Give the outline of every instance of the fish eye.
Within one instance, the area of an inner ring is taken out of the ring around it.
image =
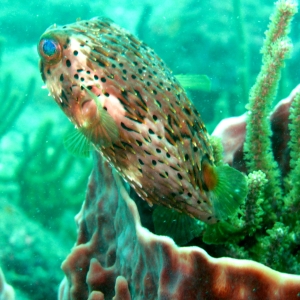
[[[42,37],[39,43],[38,47],[38,51],[41,58],[43,60],[47,63],[52,64],[54,64],[60,61],[62,56],[62,49],[59,43],[54,38],[50,37]]]

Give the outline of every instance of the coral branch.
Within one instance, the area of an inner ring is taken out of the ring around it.
[[[282,191],[280,187],[280,175],[278,166],[274,159],[270,137],[272,133],[270,123],[268,118],[270,111],[272,101],[275,97],[280,77],[280,71],[284,64],[284,60],[290,52],[291,45],[287,37],[291,20],[297,10],[297,6],[293,2],[287,1],[278,1],[276,4],[276,10],[272,17],[262,51],[263,55],[263,65],[255,84],[251,91],[247,119],[246,142],[244,147],[247,164],[250,171],[260,170],[264,172],[268,180],[266,192],[266,196],[267,200],[264,204],[264,209],[270,213],[269,218],[275,219],[274,213],[278,210],[279,201],[282,197]]]

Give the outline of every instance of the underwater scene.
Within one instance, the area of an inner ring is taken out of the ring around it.
[[[0,116],[0,300],[59,300],[202,299],[300,299],[300,18],[297,0],[264,1],[171,0],[43,1],[2,1],[0,20],[0,91],[2,102]]]

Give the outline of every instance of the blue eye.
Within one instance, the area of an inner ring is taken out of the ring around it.
[[[47,35],[42,36],[38,46],[38,51],[41,58],[44,62],[52,65],[57,63],[61,60],[62,54],[62,49],[59,42],[56,39],[56,38],[51,35],[47,34]]]
[[[45,55],[50,56],[54,55],[57,51],[58,50],[57,48],[57,44],[52,40],[45,39],[43,43],[42,48],[44,52]]]

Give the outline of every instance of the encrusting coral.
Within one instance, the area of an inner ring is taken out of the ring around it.
[[[60,300],[74,299],[175,299],[297,299],[300,292],[300,276],[283,274],[250,260],[237,260],[229,258],[212,258],[203,249],[196,247],[178,247],[171,238],[155,235],[141,226],[140,217],[135,203],[130,197],[121,179],[101,157],[95,153],[94,157],[95,167],[90,179],[87,196],[80,212],[76,218],[78,229],[78,238],[76,244],[62,266],[66,276],[61,285],[59,295]]]

